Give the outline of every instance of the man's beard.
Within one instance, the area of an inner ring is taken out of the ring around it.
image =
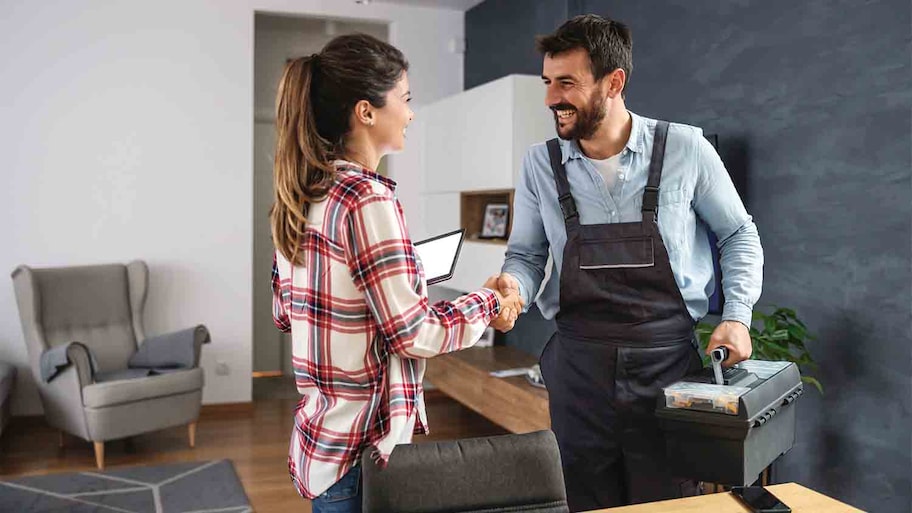
[[[598,94],[594,94],[585,107],[581,109],[575,109],[575,107],[569,104],[560,104],[552,107],[555,117],[555,127],[559,137],[565,140],[583,140],[591,138],[598,129],[605,116],[605,99]],[[560,122],[557,116],[557,110],[562,110],[568,108],[576,110],[575,116],[576,120],[570,129],[562,133],[560,126]]]

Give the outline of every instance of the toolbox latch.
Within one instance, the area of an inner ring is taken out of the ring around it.
[[[784,398],[782,405],[785,406],[790,404],[796,400],[803,393],[803,389],[799,388]]]
[[[777,411],[775,408],[772,408],[766,412],[755,420],[753,426],[757,427],[761,426],[770,420],[774,416],[776,415]]]

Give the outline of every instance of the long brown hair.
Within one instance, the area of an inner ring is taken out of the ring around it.
[[[274,170],[275,201],[269,214],[274,246],[294,265],[303,265],[304,259],[298,251],[305,229],[309,204],[324,199],[334,180],[335,172],[332,161],[343,156],[345,139],[350,130],[350,116],[356,102],[366,100],[379,109],[385,105],[385,96],[396,84],[408,67],[408,62],[398,49],[371,36],[363,34],[342,35],[329,42],[320,53],[292,60],[286,64],[278,89],[276,103],[276,140]]]

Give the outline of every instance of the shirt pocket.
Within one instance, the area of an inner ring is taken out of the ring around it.
[[[669,190],[660,190],[659,195],[658,222],[664,245],[668,251],[670,260],[674,262],[680,258],[680,254],[684,246],[684,240],[685,228],[690,211],[690,197],[689,190],[684,188]]]
[[[638,268],[655,266],[653,240],[650,236],[637,238],[585,241],[580,244],[579,265],[580,270],[587,271],[609,269]]]

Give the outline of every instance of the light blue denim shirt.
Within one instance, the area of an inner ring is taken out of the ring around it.
[[[750,327],[752,309],[761,294],[763,255],[757,228],[745,208],[721,160],[712,145],[703,137],[701,129],[687,125],[670,123],[659,196],[658,225],[667,250],[674,276],[691,316],[696,322],[705,316],[714,287],[712,256],[707,237],[707,227],[715,233],[719,241],[722,284],[725,300],[722,319],[739,321]],[[530,305],[544,278],[549,251],[553,261],[550,280],[536,301],[545,318],[553,318],[559,310],[559,280],[566,234],[546,145],[540,142],[527,151],[515,193],[513,223],[503,270],[517,278],[523,298]],[[631,113],[632,125],[630,137],[621,155],[618,178],[611,190],[575,141],[561,141],[562,157],[582,224],[597,224],[641,221],[642,194],[646,186],[656,121]]]

